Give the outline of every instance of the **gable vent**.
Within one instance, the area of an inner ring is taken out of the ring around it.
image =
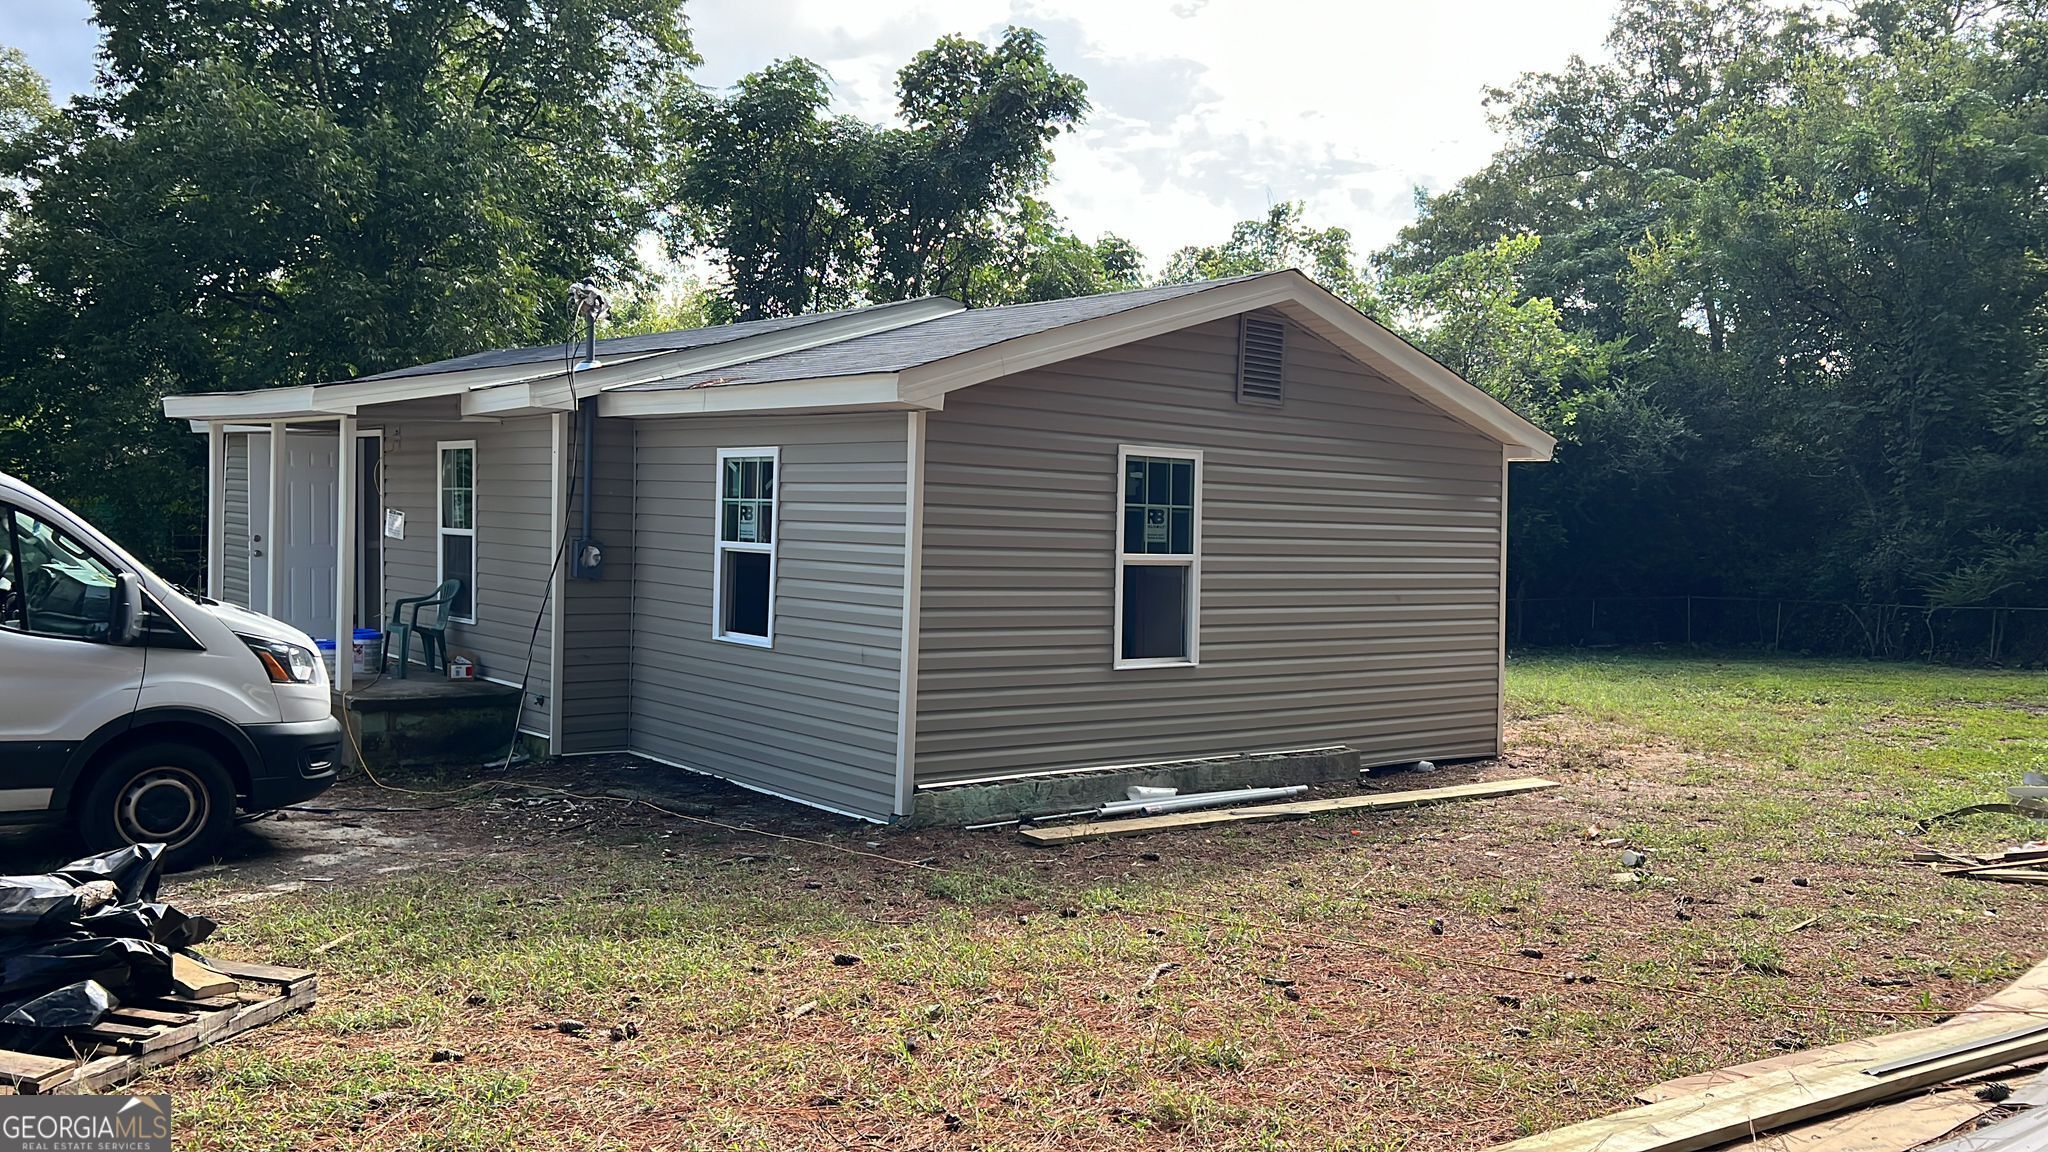
[[[1285,323],[1275,316],[1246,313],[1240,317],[1240,360],[1237,384],[1237,398],[1240,403],[1273,406],[1282,405],[1284,396]]]

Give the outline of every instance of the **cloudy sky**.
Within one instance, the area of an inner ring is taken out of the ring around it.
[[[779,57],[804,55],[829,69],[845,110],[875,121],[891,116],[893,73],[915,52],[949,31],[993,38],[1007,24],[1024,24],[1045,34],[1055,64],[1086,79],[1095,109],[1085,127],[1059,141],[1050,201],[1084,237],[1112,230],[1136,241],[1155,265],[1180,245],[1219,241],[1235,221],[1260,214],[1274,201],[1305,199],[1314,222],[1351,228],[1362,252],[1383,244],[1413,215],[1413,189],[1440,190],[1481,165],[1496,146],[1481,105],[1483,91],[1527,71],[1557,68],[1572,54],[1597,55],[1613,0],[1096,0],[698,0],[689,6],[705,84],[721,86]],[[91,86],[96,37],[86,0],[0,0],[0,42],[21,47],[61,98]]]

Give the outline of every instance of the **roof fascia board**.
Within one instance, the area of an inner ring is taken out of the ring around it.
[[[354,415],[365,406],[462,395],[464,415],[494,415],[572,409],[577,397],[665,378],[676,377],[888,331],[961,312],[965,305],[943,297],[892,303],[764,335],[723,342],[702,348],[630,354],[573,374],[576,395],[569,394],[569,367],[545,361],[381,379],[346,381],[232,393],[204,393],[164,398],[166,417],[206,421]],[[489,394],[510,389],[504,396]]]
[[[198,393],[163,397],[163,412],[167,418],[200,421],[267,421],[275,419],[308,418],[333,415],[314,408],[312,386],[303,385],[283,388],[229,393]]]
[[[1298,272],[1292,271],[1211,289],[1017,339],[903,371],[904,399],[924,402],[959,388],[1101,351],[1258,308],[1280,307],[1300,320],[1315,320],[1311,327],[1357,359],[1401,385],[1438,410],[1508,446],[1513,461],[1549,460],[1555,439]]]
[[[914,402],[903,399],[896,373],[877,373],[768,383],[671,389],[642,392],[610,392],[599,397],[600,416],[744,415],[748,414],[875,410],[940,410],[944,402]]]
[[[1287,301],[1286,311],[1303,310],[1322,323],[1309,326],[1351,355],[1397,383],[1406,383],[1418,397],[1456,420],[1485,431],[1508,448],[1511,461],[1541,461],[1551,459],[1556,439],[1487,393],[1333,295],[1317,287],[1313,291],[1296,294]]]
[[[565,378],[558,376],[542,380],[529,381],[474,390],[463,393],[460,410],[465,417],[520,415],[574,410],[575,401]]]
[[[577,389],[579,397],[698,374],[724,367],[802,351],[908,327],[965,311],[963,303],[945,298],[931,298],[889,304],[772,333],[675,354],[660,365],[660,374],[646,379],[590,384],[586,379]]]

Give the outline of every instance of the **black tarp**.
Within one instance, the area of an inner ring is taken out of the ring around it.
[[[64,1032],[93,1027],[119,1005],[118,999],[103,985],[91,979],[63,986],[30,999],[0,1004],[0,1047],[21,1051],[34,1051],[49,1046]]]

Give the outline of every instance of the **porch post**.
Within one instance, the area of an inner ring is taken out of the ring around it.
[[[356,556],[357,421],[351,414],[338,417],[339,444],[337,453],[338,491],[337,495],[338,519],[336,542],[335,619],[336,669],[334,691],[345,694],[352,689],[352,639],[354,627]]]
[[[207,463],[205,577],[207,595],[216,601],[224,595],[223,571],[225,546],[224,521],[226,454],[224,426],[216,421],[209,421],[207,427]]]
[[[266,602],[262,609],[268,615],[281,618],[284,605],[282,586],[284,573],[282,536],[285,530],[286,472],[288,424],[281,421],[271,422],[267,488],[268,494],[267,521],[263,528],[265,544],[263,553],[266,573]]]

